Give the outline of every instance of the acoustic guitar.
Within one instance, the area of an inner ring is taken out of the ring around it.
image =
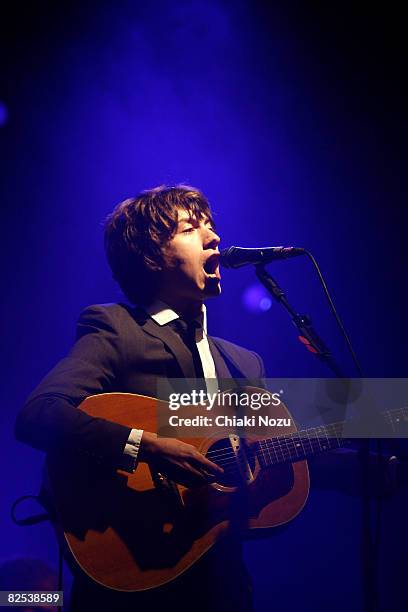
[[[267,535],[270,529],[291,520],[301,511],[307,500],[309,489],[307,457],[345,445],[341,422],[298,431],[285,405],[281,403],[273,409],[275,418],[291,419],[289,427],[275,429],[276,435],[243,437],[220,430],[206,437],[184,437],[180,439],[195,446],[200,452],[224,468],[224,473],[215,482],[190,489],[169,480],[164,474],[156,473],[145,463],[139,462],[134,473],[97,467],[93,462],[53,456],[47,458],[48,476],[56,510],[56,530],[63,538],[64,547],[89,577],[106,587],[126,591],[139,591],[161,586],[182,574],[207,552],[219,539],[234,533],[246,537],[256,532]],[[92,415],[134,428],[158,432],[158,404],[163,409],[166,403],[151,397],[122,393],[89,396],[78,408]],[[389,423],[395,424],[408,415],[402,410],[386,413]],[[243,387],[248,395],[266,391],[253,387]]]

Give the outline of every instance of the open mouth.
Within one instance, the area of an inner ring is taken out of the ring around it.
[[[219,253],[212,255],[206,260],[203,267],[206,275],[211,278],[215,278],[219,280],[221,278],[219,270]]]

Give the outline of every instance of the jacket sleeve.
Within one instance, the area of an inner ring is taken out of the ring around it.
[[[78,321],[76,342],[67,357],[61,360],[41,382],[29,397],[18,416],[15,427],[15,434],[17,439],[45,452],[63,448],[79,452],[99,461],[116,463],[120,460],[130,432],[130,428],[99,418],[92,417],[77,409],[78,405],[89,395],[114,391],[123,365],[123,336],[119,335],[118,326],[106,307],[97,305],[89,307],[82,312]]]

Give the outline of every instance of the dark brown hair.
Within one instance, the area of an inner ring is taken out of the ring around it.
[[[143,192],[134,198],[130,198],[118,204],[106,220],[104,238],[106,254],[114,278],[118,283],[130,303],[149,303],[154,297],[160,278],[160,272],[164,265],[163,248],[176,232],[178,218],[177,209],[187,210],[194,219],[208,218],[213,221],[209,203],[201,191],[191,186],[181,184],[174,186],[163,185]]]

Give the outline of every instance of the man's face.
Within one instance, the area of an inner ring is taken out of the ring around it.
[[[180,209],[178,213],[178,224],[176,233],[164,248],[164,256],[167,265],[163,272],[162,297],[170,296],[176,299],[183,299],[195,301],[202,301],[209,297],[217,296],[221,293],[219,263],[219,253],[218,246],[221,238],[216,234],[213,222],[209,219],[204,217],[199,220],[194,219],[188,211]]]

